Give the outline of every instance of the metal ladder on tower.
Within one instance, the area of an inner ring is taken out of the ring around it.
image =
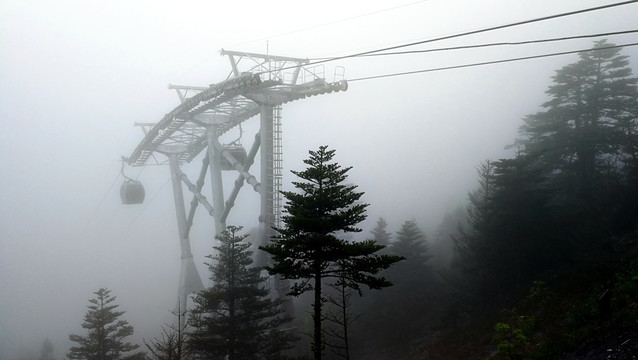
[[[271,218],[274,226],[278,228],[281,227],[281,206],[282,200],[281,189],[282,191],[283,165],[282,161],[283,153],[282,144],[281,105],[280,105],[273,108],[273,131],[272,135],[273,139],[272,170],[273,182],[272,195],[272,211]]]

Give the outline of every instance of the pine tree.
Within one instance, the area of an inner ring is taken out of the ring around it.
[[[479,188],[471,194],[468,210],[469,226],[463,228],[455,238],[458,264],[467,270],[467,284],[477,286],[486,295],[503,290],[510,290],[515,285],[524,286],[548,268],[568,262],[575,249],[586,249],[614,231],[635,226],[635,219],[638,214],[638,184],[630,176],[635,156],[636,126],[638,119],[638,90],[626,57],[619,54],[621,50],[603,40],[595,43],[595,51],[579,53],[579,60],[558,70],[547,92],[550,98],[543,106],[544,110],[526,117],[521,128],[522,138],[518,140],[519,150],[515,157],[482,164],[479,173]]]
[[[532,157],[520,154],[512,159],[503,159],[493,162],[485,162],[479,169],[479,188],[469,195],[470,202],[468,209],[468,225],[460,228],[459,234],[455,235],[456,255],[455,264],[464,269],[466,281],[465,291],[487,297],[514,285],[525,285],[528,280],[532,280],[543,268],[554,265],[568,254],[567,246],[550,206],[553,194],[548,185],[541,166]]]
[[[455,262],[469,271],[474,272],[483,268],[485,264],[480,261],[487,256],[487,247],[484,240],[481,236],[491,218],[491,210],[490,203],[493,197],[495,182],[494,163],[488,160],[481,163],[477,169],[478,185],[476,189],[469,193],[468,197],[467,214],[467,223],[459,225],[458,234],[454,236],[455,248]]]
[[[405,261],[400,262],[386,272],[388,278],[395,285],[382,295],[383,310],[378,315],[379,327],[393,330],[383,335],[385,342],[399,344],[406,341],[409,336],[424,326],[432,315],[434,301],[441,292],[440,286],[429,263],[430,255],[425,235],[414,220],[404,222],[396,233],[395,240],[388,249],[390,253],[404,257]],[[397,309],[407,309],[398,312]]]
[[[321,359],[323,350],[322,327],[322,280],[331,278],[343,280],[347,287],[360,291],[361,284],[377,290],[392,284],[384,278],[377,276],[378,272],[389,267],[402,258],[388,255],[374,255],[384,247],[371,241],[354,242],[339,238],[342,234],[362,231],[356,225],[366,218],[365,210],[368,205],[360,202],[363,193],[356,191],[357,185],[344,185],[350,167],[343,168],[337,163],[332,161],[335,151],[322,146],[316,151],[309,151],[310,157],[303,162],[309,167],[305,170],[291,172],[304,181],[292,183],[300,192],[286,191],[282,192],[287,201],[284,207],[285,214],[282,218],[285,226],[276,230],[278,234],[274,236],[270,244],[261,248],[272,256],[273,264],[265,268],[270,272],[294,281],[290,294],[296,297],[307,291],[314,291],[313,314],[314,331],[312,347],[315,360]]]
[[[579,53],[579,60],[558,70],[547,92],[551,99],[542,105],[544,110],[526,117],[520,130],[523,137],[518,141],[523,155],[529,156],[542,165],[550,185],[554,188],[556,196],[552,201],[560,215],[573,229],[575,237],[581,242],[585,239],[595,239],[607,234],[614,228],[634,226],[631,214],[635,214],[636,208],[638,161],[638,89],[629,64],[628,57],[620,54],[621,49],[603,40],[595,43],[593,51]]]
[[[454,246],[455,248],[454,238],[459,236],[459,227],[466,226],[467,217],[467,213],[466,209],[462,207],[458,207],[454,211],[446,213],[437,228],[432,245],[430,250],[432,255],[432,264],[435,269],[446,271],[450,266],[454,255]]]
[[[249,235],[238,235],[242,227],[230,226],[217,237],[221,244],[215,247],[217,254],[208,256],[212,261],[208,265],[214,286],[198,293],[194,300],[196,306],[191,312],[189,323],[193,330],[189,337],[188,344],[195,354],[207,359],[226,359],[231,360],[268,358],[290,348],[295,338],[289,331],[282,331],[281,326],[289,322],[290,318],[285,316],[281,300],[272,301],[269,297],[269,291],[263,284],[267,278],[260,276],[261,269],[251,266],[253,262],[251,257],[250,244],[242,241]]]
[[[407,260],[399,264],[389,271],[400,274],[403,279],[410,278],[423,278],[423,273],[429,269],[429,265],[427,263],[431,256],[428,253],[428,244],[425,235],[414,220],[408,220],[403,223],[400,229],[397,233],[396,240],[390,247],[392,253],[405,257]]]
[[[138,348],[138,345],[125,341],[125,339],[133,334],[134,329],[127,321],[119,318],[126,312],[122,311],[116,311],[119,305],[114,304],[116,297],[110,295],[111,291],[102,287],[95,293],[96,297],[89,300],[88,310],[85,315],[82,325],[87,331],[87,335],[83,336],[72,334],[68,338],[77,345],[70,348],[70,352],[67,356],[71,359],[98,360],[113,360],[144,357],[142,353],[137,353],[130,355],[125,355]]]
[[[501,159],[495,163],[495,187],[489,207],[492,217],[481,235],[486,241],[489,247],[488,257],[483,262],[489,265],[490,272],[487,277],[500,282],[500,285],[527,286],[542,270],[554,265],[561,259],[565,259],[567,255],[566,243],[561,230],[557,225],[550,207],[550,203],[553,192],[547,188],[545,178],[542,169],[538,167],[534,159],[524,155],[520,155],[512,159]]]
[[[382,217],[377,220],[376,226],[370,231],[373,236],[371,240],[375,242],[376,244],[386,246],[390,245],[392,235],[387,230],[387,224],[386,220]]]
[[[42,347],[40,352],[40,356],[39,360],[54,360],[54,348],[52,344],[48,338],[46,338],[43,342]]]
[[[448,279],[452,286],[460,290],[459,295],[462,299],[471,294],[475,296],[486,288],[491,278],[487,275],[491,270],[490,248],[488,231],[493,220],[493,213],[492,201],[494,197],[496,183],[494,162],[487,160],[479,165],[476,171],[478,178],[478,187],[468,194],[468,204],[466,210],[467,220],[459,225],[457,234],[453,235],[454,247],[454,256]]]

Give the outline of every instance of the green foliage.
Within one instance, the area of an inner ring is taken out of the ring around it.
[[[343,239],[339,236],[345,233],[362,231],[356,225],[366,218],[365,211],[368,205],[359,201],[364,193],[356,191],[357,185],[346,185],[347,174],[351,167],[342,168],[338,163],[332,162],[335,152],[322,145],[317,151],[309,151],[310,157],[303,162],[309,166],[303,171],[291,171],[303,181],[293,182],[298,192],[286,191],[281,192],[287,200],[284,209],[285,214],[282,218],[285,226],[278,229],[270,244],[259,248],[271,254],[273,263],[266,268],[269,272],[294,281],[289,295],[297,296],[308,291],[314,291],[313,311],[314,333],[312,345],[315,359],[320,359],[323,350],[321,333],[322,307],[322,280],[331,278],[337,279],[350,288],[361,291],[361,284],[376,290],[392,285],[389,281],[376,275],[402,258],[395,256],[374,254],[385,247],[372,241],[354,242]]]
[[[633,329],[638,321],[638,261],[634,261],[627,269],[619,271],[613,276],[615,280],[610,284],[598,284],[592,287],[588,293],[581,299],[574,301],[567,311],[563,321],[566,347],[573,347],[600,336],[601,332],[606,331],[611,327],[621,330],[625,328]],[[601,296],[606,292],[610,293],[608,306],[601,303]]]
[[[600,295],[600,291],[598,290],[585,298],[573,302],[566,312],[565,320],[563,320],[565,332],[565,337],[564,341],[567,347],[576,346],[580,343],[588,339],[592,338],[595,333],[599,331],[599,324],[598,304],[597,300]]]
[[[523,330],[519,328],[513,328],[509,325],[505,323],[497,323],[494,329],[495,333],[495,339],[497,343],[497,349],[499,352],[499,358],[512,359],[510,360],[523,359],[529,351],[530,343],[529,338],[525,335]]]
[[[87,335],[83,336],[72,334],[68,338],[77,345],[71,347],[67,356],[71,359],[100,360],[111,360],[124,359],[138,357],[144,357],[143,353],[138,353],[126,356],[126,353],[130,352],[140,347],[124,340],[134,333],[134,329],[126,320],[120,319],[124,312],[116,310],[119,305],[114,304],[116,297],[110,295],[111,291],[102,287],[95,293],[96,297],[89,300],[88,310],[85,315],[82,325],[87,331]]]
[[[217,237],[222,244],[213,248],[219,253],[207,257],[216,262],[207,263],[214,285],[198,293],[194,300],[196,306],[190,313],[189,324],[193,329],[188,340],[189,347],[197,355],[212,359],[224,359],[227,355],[229,360],[248,359],[258,359],[276,357],[282,351],[291,348],[291,344],[296,338],[289,332],[280,330],[281,326],[292,320],[283,314],[281,299],[273,301],[269,297],[269,290],[263,285],[265,278],[260,275],[261,269],[252,267],[250,244],[243,242],[247,235],[239,235],[240,227],[230,226]]]
[[[540,281],[534,281],[527,296],[513,309],[504,311],[505,317],[503,321],[496,324],[494,331],[494,340],[499,351],[499,358],[508,359],[550,359],[557,355],[564,347],[562,343],[564,341],[563,330],[560,326],[560,319],[563,314],[563,303],[545,283]]]
[[[560,296],[553,291],[543,282],[535,282],[527,295],[515,308],[505,311],[505,318],[495,325],[493,340],[499,353],[497,359],[554,359],[583,345],[604,337],[607,332],[618,331],[625,329],[633,329],[638,319],[638,311],[635,307],[638,303],[638,267],[635,263],[627,269],[617,272],[614,277],[615,281],[609,289],[598,284],[590,284],[591,288],[583,295],[567,293]],[[600,296],[606,292],[611,292],[610,302],[611,306],[606,311]]]
[[[350,167],[342,168],[338,163],[331,163],[335,151],[323,146],[317,151],[310,151],[310,158],[303,162],[309,166],[302,172],[291,171],[305,182],[292,182],[300,193],[290,192],[282,192],[287,201],[284,207],[285,214],[282,219],[286,226],[277,230],[277,234],[268,245],[260,248],[272,256],[274,263],[266,269],[272,274],[279,274],[288,279],[297,280],[293,285],[290,295],[297,296],[322,284],[316,279],[330,277],[339,278],[351,265],[352,276],[365,275],[366,272],[356,272],[356,266],[360,265],[374,271],[377,263],[383,267],[391,258],[371,255],[384,247],[370,241],[355,243],[339,238],[340,233],[361,231],[356,225],[366,218],[365,211],[368,204],[358,202],[363,194],[355,191],[356,185],[343,185]],[[377,288],[389,285],[384,279],[372,277],[365,277],[360,280],[369,280],[371,286]],[[353,286],[358,282],[352,281]]]

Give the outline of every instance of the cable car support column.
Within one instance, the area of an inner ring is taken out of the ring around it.
[[[207,137],[208,145],[207,149],[209,157],[209,167],[212,189],[213,211],[213,215],[215,223],[215,237],[226,229],[226,223],[223,219],[224,209],[225,209],[221,167],[221,152],[217,147],[218,139],[217,128],[211,125],[207,130]]]
[[[178,228],[180,240],[181,256],[181,265],[178,292],[178,313],[183,313],[187,306],[187,299],[189,294],[201,291],[204,287],[201,278],[195,267],[189,238],[187,233],[186,224],[186,216],[181,178],[181,171],[179,171],[179,162],[177,154],[169,154],[169,163],[171,171],[171,176]],[[179,324],[180,329],[184,324]]]
[[[281,146],[280,107],[267,104],[260,104],[260,111],[261,162],[261,200],[260,231],[261,239],[259,239],[261,244],[267,244],[269,240],[273,235],[273,227],[278,226],[279,214],[279,199],[281,187]],[[294,316],[294,306],[292,301],[286,294],[291,290],[288,281],[277,276],[274,276],[274,282],[273,286],[278,296],[278,298],[284,300],[284,305],[287,315]]]

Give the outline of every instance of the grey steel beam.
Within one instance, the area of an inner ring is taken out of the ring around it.
[[[226,207],[222,216],[223,221],[226,221],[228,215],[230,210],[234,206],[234,202],[240,190],[244,183],[245,178],[243,174],[240,173],[236,180],[235,180],[233,189],[226,203]],[[247,172],[255,161],[256,154],[260,147],[260,136],[259,132],[256,136],[252,146],[247,156],[246,163],[244,164],[244,168]]]
[[[177,311],[182,312],[186,309],[187,303],[188,295],[192,293],[201,291],[204,287],[200,276],[194,264],[189,237],[186,232],[186,218],[182,186],[180,180],[178,154],[169,154],[169,161],[171,172],[171,176],[175,205],[181,252],[181,262],[178,292],[178,300]]]
[[[213,215],[215,223],[215,236],[216,236],[226,229],[226,223],[222,220],[222,216],[225,206],[224,202],[222,177],[221,170],[221,154],[216,145],[218,141],[217,127],[212,126],[207,129],[208,154],[210,164],[209,169],[211,180],[213,203]]]

